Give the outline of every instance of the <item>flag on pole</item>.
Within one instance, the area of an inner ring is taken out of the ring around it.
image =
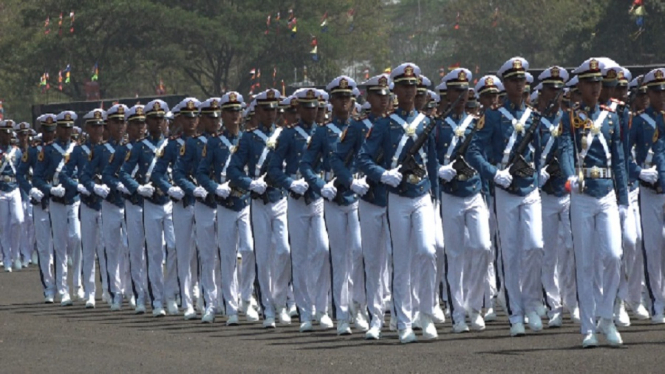
[[[99,77],[98,78],[99,72],[98,63],[95,63],[94,67],[93,65],[91,81],[97,81]]]
[[[59,27],[59,32],[58,30],[59,35],[62,35],[62,28],[63,18],[63,14],[64,13],[60,12],[58,25]]]
[[[326,11],[322,17],[320,26],[321,28],[321,32],[327,32],[328,28],[328,24],[327,20],[328,16],[328,12]]]
[[[269,30],[271,22],[271,16],[270,13],[267,17],[266,24],[266,29],[264,33],[266,35],[270,34],[269,33]]]
[[[49,24],[50,26],[50,18],[48,15],[45,21],[44,25],[45,31],[44,29],[44,34],[47,35],[50,33]]]
[[[58,88],[61,92],[63,90],[62,86],[63,78],[62,74],[62,70],[61,69],[58,73]]]
[[[70,33],[74,33],[74,25],[75,15],[74,11],[71,11],[70,14]]]
[[[315,45],[313,49],[310,52],[311,56],[313,61],[317,62],[319,61],[318,52],[318,46]]]
[[[281,80],[282,94],[282,96],[286,96],[285,89],[285,85],[284,80]]]
[[[71,69],[70,64],[67,64],[67,65],[64,71],[65,71],[65,82],[66,84],[70,83],[70,75]]]
[[[454,27],[455,30],[459,30],[459,26],[460,14],[458,11],[457,13],[455,22]]]
[[[450,71],[460,67],[461,66],[460,62],[457,62],[453,64],[448,67],[449,72]]]

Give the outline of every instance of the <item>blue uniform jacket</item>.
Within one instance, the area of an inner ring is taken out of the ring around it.
[[[0,191],[7,192],[12,191],[20,186],[19,185],[17,180],[18,168],[22,159],[22,152],[18,147],[10,145],[8,146],[0,146],[0,168],[5,167],[0,174]]]
[[[102,177],[102,173],[104,169],[109,163],[111,157],[115,157],[116,150],[118,147],[118,143],[110,139],[109,141],[95,146],[92,151],[92,159],[87,164],[82,173],[79,174],[80,183],[84,185],[88,191],[94,194],[94,184],[103,184]],[[115,185],[110,186],[106,185],[111,189],[105,200],[119,207],[124,207],[124,201],[121,192],[114,189]]]
[[[196,178],[200,185],[208,191],[209,195],[214,196],[218,204],[230,210],[238,212],[245,208],[249,203],[249,193],[245,190],[240,190],[236,188],[232,188],[231,194],[225,199],[216,196],[216,190],[219,185],[224,183],[228,180],[226,175],[228,171],[224,169],[228,161],[230,165],[230,158],[233,152],[222,139],[223,136],[230,143],[232,147],[237,147],[240,139],[244,134],[240,133],[236,136],[232,136],[228,131],[223,131],[220,135],[214,136],[209,139],[207,145],[202,149],[201,160],[196,170]]]
[[[154,157],[160,157],[165,151],[159,152],[162,142],[169,141],[162,136],[158,138],[147,137],[135,143],[135,145],[125,158],[126,160],[120,170],[119,179],[132,194],[136,193],[139,185],[147,184],[154,181],[154,177],[149,180],[147,174],[150,165]],[[155,188],[153,195],[145,199],[157,205],[165,205],[169,200],[168,196],[159,188]],[[134,177],[131,176],[132,172],[137,164],[139,167]],[[155,171],[156,167],[153,170],[153,176]],[[156,155],[155,152],[160,153]]]
[[[185,192],[184,202],[185,206],[192,203],[194,199],[193,192],[199,183],[196,178],[196,170],[202,157],[203,150],[213,135],[206,133],[195,137],[190,137],[185,140],[185,150],[177,159],[173,168],[173,182]],[[206,199],[197,199],[201,202],[214,209],[216,205],[214,194],[207,194]]]
[[[135,192],[130,196],[126,196],[115,188],[121,182],[120,177],[120,171],[125,161],[128,157],[129,152],[133,149],[137,142],[133,141],[128,143],[118,146],[114,155],[109,158],[109,162],[104,168],[102,172],[102,182],[107,185],[110,189],[122,198],[125,198],[133,204],[136,205],[142,206],[143,202],[143,198]],[[138,165],[134,167],[138,172]],[[134,173],[130,173],[131,176]]]
[[[17,179],[19,187],[27,195],[32,187],[32,175],[37,161],[38,155],[41,151],[43,147],[40,143],[27,148],[29,149],[22,155],[21,162],[17,169]]]
[[[159,154],[151,176],[151,181],[159,193],[171,199],[168,195],[168,190],[175,185],[174,178],[174,169],[177,161],[186,151],[186,146],[187,138],[183,135],[169,137],[168,142],[165,146],[163,151]],[[194,203],[194,196],[190,193],[186,194],[180,202],[186,207]]]
[[[436,151],[439,164],[444,165],[449,148],[455,134],[455,132],[452,127],[447,121],[451,121],[458,127],[467,121],[468,114],[464,113],[460,115],[450,114],[447,119],[441,118],[436,119],[437,124],[435,136],[436,144]],[[449,182],[439,180],[442,192],[455,196],[464,198],[465,197],[473,196],[478,193],[482,192],[482,187],[480,175],[477,172],[474,176],[466,180],[460,180],[457,176]],[[459,148],[464,142],[467,136],[471,136],[474,128],[477,123],[477,118],[473,118],[468,124],[464,132],[464,137],[458,137],[455,147],[450,155],[449,163],[453,163],[457,157]],[[468,163],[468,147],[466,152],[463,156]]]
[[[482,178],[493,181],[499,165],[502,161],[504,151],[514,130],[513,122],[503,114],[498,107],[487,111],[478,124],[479,128],[470,145],[468,153],[470,165],[480,172]],[[535,131],[531,144],[533,151],[528,146],[522,154],[528,163],[532,163],[535,171],[531,177],[524,178],[517,176],[513,176],[513,182],[505,191],[520,196],[525,196],[538,187],[538,178],[540,171],[539,161],[541,146],[539,131]],[[513,116],[516,121],[520,120],[527,108],[524,104],[518,106],[513,104],[506,98],[503,104],[504,108]],[[527,130],[532,125],[533,114],[525,122],[523,131],[518,134],[509,158],[512,157]],[[511,165],[504,165],[501,167],[508,167]]]
[[[646,165],[647,168],[655,165],[657,170],[665,169],[665,164],[659,165],[656,161],[661,162],[665,161],[662,157],[657,157],[659,139],[659,135],[665,126],[663,118],[663,113],[658,113],[651,106],[644,111],[636,113],[632,120],[632,124],[630,128],[629,143],[629,149],[635,149],[635,157],[630,159],[629,168],[629,180],[638,180],[640,172],[645,165],[646,158],[650,149],[654,152],[650,165]],[[665,192],[665,180],[659,176],[657,187],[660,185],[659,193]],[[647,184],[643,182],[644,186],[650,188]],[[656,127],[659,131],[656,135]]]
[[[286,190],[288,190],[293,180],[301,178],[301,174],[298,169],[302,157],[307,146],[308,140],[295,128],[284,128],[278,138],[276,148],[270,160],[268,167],[268,172],[271,179],[278,186]],[[317,124],[313,124],[308,128],[302,121],[296,125],[300,128],[311,138],[317,129]],[[320,193],[310,187],[304,194],[309,201],[313,201],[321,197]],[[321,169],[321,165],[317,165],[315,172],[320,173]],[[296,199],[302,196],[293,194]]]
[[[553,139],[552,145],[548,153],[545,157],[545,162],[540,164],[541,169],[548,166],[556,156],[560,166],[561,161],[558,157],[558,150],[560,143],[559,136],[561,133],[561,119],[563,118],[564,112],[559,110],[556,114],[541,121],[541,125],[539,128],[541,139],[541,158],[538,162],[542,161],[543,153],[545,152],[548,142]],[[545,193],[559,197],[569,194],[567,193],[565,186],[567,180],[563,175],[558,178],[551,176],[543,186],[542,189]],[[557,136],[553,137],[551,132],[548,127],[550,124],[555,127]]]
[[[62,182],[61,178],[62,170],[58,175],[58,180],[54,182],[54,176],[63,156],[56,148],[53,144],[57,144],[62,150],[66,152],[72,141],[62,142],[58,139],[44,146],[41,153],[38,156],[38,160],[33,172],[33,185],[43,193],[45,200],[49,198],[53,201],[69,205],[79,200],[79,196],[76,188],[67,188],[64,197],[60,198],[50,196],[50,189],[58,185]]]
[[[387,170],[391,169],[393,158],[397,157],[397,165],[400,165],[414,141],[411,137],[407,140],[400,155],[395,154],[399,143],[405,133],[403,126],[389,116],[389,123],[384,126],[373,126],[361,148],[358,160],[360,169],[373,181],[380,183],[382,174]],[[423,147],[427,160],[426,165],[420,154],[416,154],[416,160],[421,167],[426,169],[428,176],[415,183],[406,182],[402,183],[398,187],[386,186],[389,192],[406,197],[414,198],[429,193],[435,197],[439,195],[438,175],[438,164],[433,130]],[[420,114],[416,111],[408,112],[398,107],[393,114],[410,124]],[[431,121],[426,117],[418,126],[415,133],[417,137]],[[380,164],[376,161],[382,153],[383,160]]]
[[[269,151],[267,156],[257,176],[256,170],[257,164],[266,145],[263,139],[257,134],[257,130],[262,132],[269,140],[274,131],[279,131],[273,124],[267,127],[261,124],[258,129],[254,129],[244,134],[241,138],[235,152],[233,153],[231,161],[227,171],[227,175],[230,180],[230,186],[248,192],[251,181],[263,175],[267,175],[264,180],[269,185],[265,193],[270,204],[278,201],[285,197],[285,190],[280,187],[275,185],[270,179],[267,173],[268,166],[274,149]],[[275,146],[271,143],[269,148]]]
[[[611,156],[611,167],[614,178],[597,179],[585,178],[585,184],[584,193],[596,198],[604,197],[616,187],[617,200],[620,205],[628,206],[628,199],[627,178],[624,159],[623,148],[621,141],[619,117],[613,112],[608,114],[601,126],[601,132],[606,140]],[[561,166],[566,178],[577,174],[576,167],[580,167],[576,151],[581,151],[582,137],[590,131],[592,125],[588,120],[594,121],[600,116],[602,111],[599,105],[592,107],[575,108],[564,115],[561,122],[562,126],[561,144],[559,149]],[[608,168],[608,161],[603,147],[597,135],[589,146],[589,150],[581,166],[585,168]]]
[[[85,144],[76,146],[71,156],[64,166],[61,178],[62,185],[68,190],[72,189],[78,193],[77,187],[79,183],[83,184],[80,180],[84,170],[89,162],[92,160],[94,147],[89,141]],[[81,194],[81,202],[90,208],[97,211],[101,211],[101,198],[93,192],[93,188],[87,189],[90,193],[89,197]]]

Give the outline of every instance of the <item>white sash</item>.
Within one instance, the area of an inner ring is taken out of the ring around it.
[[[458,128],[457,124],[449,117],[446,117],[445,122],[452,128],[453,132],[453,136],[449,145],[446,153],[444,159],[444,165],[448,165],[450,162],[450,158],[459,140],[465,138],[465,133],[467,128],[471,122],[475,117],[468,115],[461,124]],[[457,135],[460,134],[460,136]]]
[[[17,148],[16,147],[12,147],[12,148],[8,154],[7,152],[3,158],[3,162],[4,161],[0,167],[0,175],[4,171],[7,165],[9,165],[11,169],[15,176],[16,176],[16,171],[14,166],[12,162],[12,158],[13,158],[17,150]]]
[[[558,135],[556,131],[558,126],[553,124],[548,120],[544,117],[541,117],[541,123],[545,125],[549,131],[551,135],[541,155],[541,159],[540,161],[541,167],[543,167],[556,139]]]
[[[146,173],[145,177],[146,183],[150,182],[151,176],[157,161],[157,155],[160,154],[168,143],[168,139],[164,137],[158,144],[156,148],[147,138],[142,141],[153,153],[153,157]]]
[[[392,160],[391,169],[396,168],[400,157],[409,138],[413,139],[415,141],[417,138],[416,131],[418,127],[426,117],[424,113],[419,113],[414,119],[411,123],[408,123],[394,113],[389,117],[403,127],[404,133],[398,144],[398,146]],[[427,163],[427,157],[422,147],[419,152],[419,153],[424,163]]]
[[[309,143],[311,136],[303,129],[299,126],[295,126],[294,128],[305,140],[307,145]]]
[[[265,162],[267,157],[269,153],[275,145],[278,137],[282,130],[282,128],[278,127],[269,138],[261,131],[258,129],[254,130],[254,133],[262,139],[265,143],[265,145],[258,161],[255,168],[255,177],[259,178],[262,167]]]
[[[70,142],[66,151],[56,143],[54,141],[52,144],[55,149],[60,153],[62,157],[55,171],[53,178],[53,182],[55,185],[59,185],[59,175],[63,168],[65,164],[66,159],[72,152],[75,146],[75,142],[71,141]]]
[[[139,165],[137,164],[133,170],[131,174],[131,177],[134,178],[139,169]],[[127,143],[126,146],[126,147],[129,153],[133,149],[133,145],[131,143]]]
[[[373,124],[368,120],[370,119],[366,118],[362,120],[362,123],[366,126],[368,130],[372,128],[373,126]]]
[[[114,154],[115,152],[115,148],[111,145],[108,143],[104,143],[105,148],[109,151],[110,154]]]
[[[501,162],[504,166],[508,163],[511,153],[516,141],[518,134],[518,132],[522,132],[526,131],[526,122],[530,116],[532,112],[532,108],[529,107],[528,106],[518,122],[514,117],[504,106],[499,109],[503,116],[510,120],[514,128],[510,138],[504,150],[502,160]]]
[[[229,150],[229,154],[226,160],[223,168],[221,174],[221,181],[223,184],[226,180],[226,172],[228,167],[230,163],[232,152],[233,154],[234,147],[227,137],[220,133],[219,138]]]
[[[645,113],[640,114],[640,116],[643,120],[649,124],[655,131],[656,128],[656,124],[655,120]],[[653,154],[652,143],[649,147],[647,155],[644,164],[650,168],[651,164],[653,158]]]
[[[84,152],[85,152],[87,156],[90,156],[91,152],[90,148],[86,145],[82,145],[81,147]]]
[[[204,144],[207,144],[208,140],[205,136],[202,135],[197,138]]]
[[[597,119],[593,123],[593,127],[586,136],[586,147],[581,150],[579,156],[581,160],[584,160],[589,150],[594,139],[597,137],[602,146],[607,158],[607,165],[609,169],[611,166],[611,154],[608,145],[604,136],[602,132],[602,125],[604,121],[608,116],[609,112],[603,109]],[[616,103],[613,102],[612,105],[616,106]]]

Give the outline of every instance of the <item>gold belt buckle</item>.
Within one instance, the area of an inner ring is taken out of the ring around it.
[[[410,174],[407,178],[407,182],[411,184],[416,184],[420,182],[421,180],[421,178],[413,174]]]
[[[592,179],[597,179],[601,177],[601,170],[596,166],[595,166],[591,168],[590,175]]]

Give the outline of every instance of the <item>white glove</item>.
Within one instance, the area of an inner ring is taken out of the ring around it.
[[[539,179],[539,187],[541,187],[549,180],[550,176],[548,172],[547,172],[545,168],[542,168],[540,172]]]
[[[366,181],[366,177],[364,177],[360,179],[354,179],[351,184],[350,189],[355,193],[360,196],[362,196],[366,194],[369,189],[369,186]]]
[[[295,193],[299,195],[301,195],[305,194],[305,193],[309,187],[308,183],[303,179],[299,179],[292,182],[289,188],[291,190]]]
[[[203,187],[199,186],[197,186],[193,191],[193,195],[198,198],[204,199],[207,197],[208,193]]]
[[[258,178],[260,179],[253,180],[250,184],[249,189],[254,192],[260,195],[261,195],[265,192],[267,188],[267,183],[262,179],[264,178]]]
[[[119,182],[116,186],[116,190],[117,190],[127,195],[131,195],[130,191],[125,187],[123,183]]]
[[[53,187],[50,190],[50,194],[57,197],[64,197],[66,190],[65,192],[65,188],[60,185]]]
[[[110,191],[110,190],[106,185],[102,184],[95,184],[93,188],[95,194],[103,198],[106,198],[108,195]]]
[[[144,197],[148,198],[152,197],[153,193],[154,193],[155,189],[153,186],[149,185],[140,185],[137,189],[138,194]]]
[[[82,184],[78,184],[77,187],[77,191],[81,194],[85,195],[86,196],[90,196],[91,194]]]
[[[448,164],[448,165],[441,166],[438,171],[438,177],[442,179],[447,182],[450,182],[457,174],[456,170],[453,168],[452,164]]]
[[[224,199],[228,198],[229,195],[230,197],[231,189],[229,185],[229,181],[225,183],[217,186],[215,193],[218,196]]]
[[[642,169],[639,174],[639,179],[640,179],[648,183],[653,184],[658,181],[658,173],[656,170],[656,166],[652,166],[651,168],[647,169]]]
[[[176,200],[181,200],[185,195],[184,191],[179,187],[177,186],[173,186],[169,188],[167,192],[169,196]]]
[[[337,193],[337,189],[334,186],[334,180],[333,180],[324,185],[322,189],[321,190],[321,195],[326,199],[330,201],[332,201],[335,197]]]
[[[570,187],[571,192],[574,191],[578,191],[579,185],[579,180],[577,176],[571,176],[568,178],[568,182]]]
[[[510,174],[508,169],[504,169],[506,170],[498,170],[495,175],[494,178],[494,182],[498,185],[505,188],[509,187],[512,182],[513,178]]]
[[[29,192],[29,196],[35,200],[35,201],[39,202],[43,199],[44,195],[39,189],[32,187]]]
[[[389,185],[393,187],[398,187],[401,182],[403,177],[401,173],[399,172],[397,168],[394,169],[385,171],[381,176],[381,182],[385,184]]]

